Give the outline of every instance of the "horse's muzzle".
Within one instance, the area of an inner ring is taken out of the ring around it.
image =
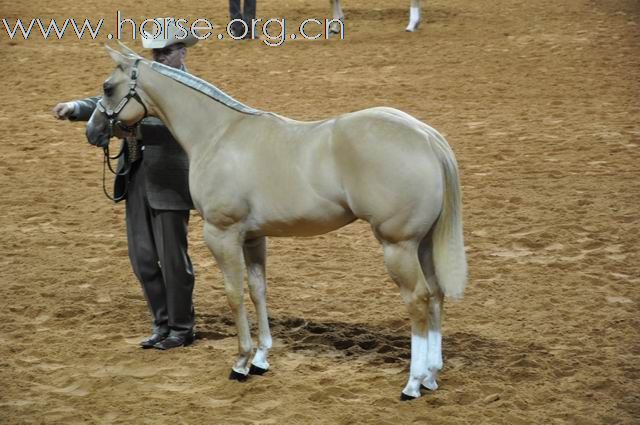
[[[91,122],[87,124],[86,131],[86,136],[89,143],[96,146],[101,147],[106,147],[109,143],[110,135],[107,127],[99,125],[94,125],[93,126]]]

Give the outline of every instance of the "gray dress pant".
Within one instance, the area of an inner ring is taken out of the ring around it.
[[[229,8],[230,20],[240,19],[244,21],[247,25],[248,31],[247,36],[251,38],[252,23],[252,19],[255,19],[256,15],[256,0],[244,0],[243,4],[243,8],[241,8],[241,0],[229,0]],[[236,28],[239,32],[244,31],[236,25],[234,29]]]
[[[158,210],[151,207],[146,196],[145,179],[145,167],[138,161],[133,164],[128,189],[126,204],[126,221],[129,256],[134,273],[140,282],[153,319],[153,331],[161,334],[185,335],[194,329],[194,312],[192,298],[194,283],[193,267],[188,252],[187,232],[190,210]]]

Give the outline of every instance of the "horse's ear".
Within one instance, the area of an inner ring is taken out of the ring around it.
[[[107,45],[105,45],[105,48],[113,60],[118,64],[126,66],[132,61],[128,58],[121,53],[115,50]]]
[[[123,43],[119,40],[117,40],[117,42],[120,47],[121,52],[127,56],[129,56],[135,58],[140,58],[140,55],[128,47]]]

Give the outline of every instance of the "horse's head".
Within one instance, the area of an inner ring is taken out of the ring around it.
[[[116,64],[114,71],[103,83],[103,93],[94,112],[87,124],[86,135],[89,143],[103,147],[107,145],[111,137],[124,133],[135,131],[137,125],[148,113],[147,107],[140,95],[141,91],[138,85],[139,65],[144,59],[129,50],[127,54],[120,53],[106,46],[107,51]]]

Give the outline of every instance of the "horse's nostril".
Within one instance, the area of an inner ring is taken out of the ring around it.
[[[109,96],[113,94],[114,88],[110,83],[106,83],[106,81],[103,85],[103,89],[105,96]]]

